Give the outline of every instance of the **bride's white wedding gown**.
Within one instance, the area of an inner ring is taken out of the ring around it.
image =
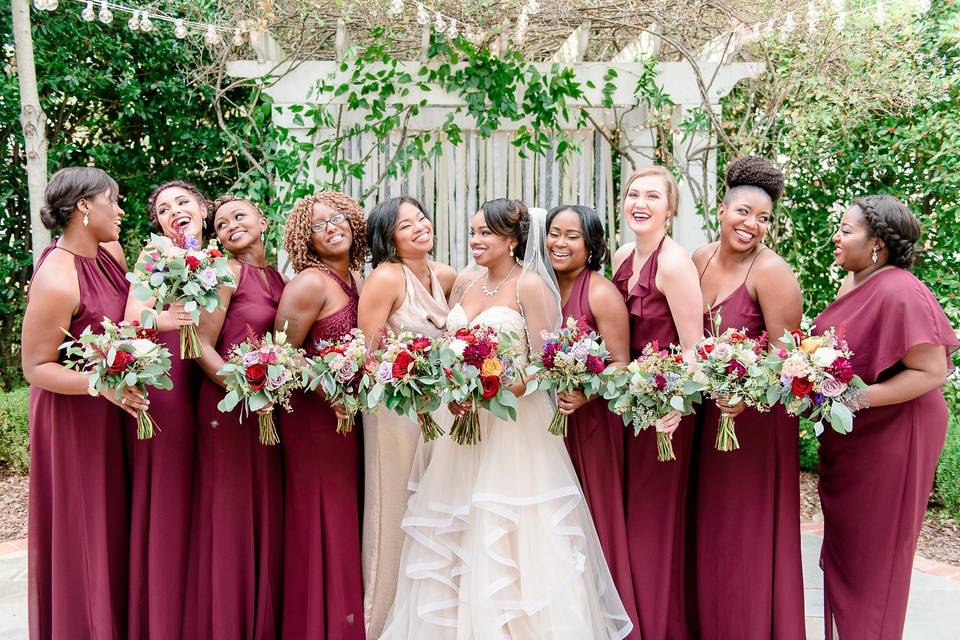
[[[382,637],[396,640],[461,639],[601,639],[625,637],[632,627],[613,584],[586,504],[562,439],[547,432],[555,408],[545,392],[539,391],[519,399],[518,422],[505,422],[480,409],[481,443],[462,447],[446,436],[418,449],[410,481],[411,496],[402,524],[405,535],[397,593]],[[511,307],[492,306],[470,321],[458,303],[448,315],[447,326],[450,331],[474,323],[524,336],[524,317]],[[436,416],[446,431],[452,422],[448,411],[440,410]]]

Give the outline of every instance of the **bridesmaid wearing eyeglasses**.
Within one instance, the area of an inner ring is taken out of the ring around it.
[[[359,419],[351,433],[336,433],[337,418],[343,409],[333,407],[320,392],[296,393],[292,399],[293,413],[278,415],[280,444],[284,463],[284,596],[282,637],[291,639],[314,638],[364,639],[363,597],[360,546],[361,436]],[[297,274],[287,286],[278,306],[275,329],[286,331],[290,345],[301,346],[313,357],[324,341],[335,341],[357,327],[357,309],[362,269],[366,257],[365,220],[357,201],[340,192],[326,191],[298,201],[286,220],[284,245]]]

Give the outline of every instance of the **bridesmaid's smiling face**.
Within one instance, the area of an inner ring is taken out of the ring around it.
[[[636,235],[644,235],[648,233],[657,232],[665,228],[670,219],[676,212],[670,210],[668,195],[668,186],[664,178],[655,175],[639,176],[631,182],[627,189],[623,203],[623,214],[627,221],[628,226]]]
[[[203,230],[203,222],[207,214],[207,208],[205,204],[201,203],[193,193],[181,187],[174,186],[165,189],[158,194],[155,203],[157,222],[165,236],[172,239],[179,234],[196,238],[200,238]]]
[[[773,203],[770,197],[763,189],[746,185],[733,188],[718,209],[718,218],[720,225],[720,235],[723,242],[738,252],[748,252],[762,242],[766,235],[772,214]]]
[[[845,270],[855,272],[863,270],[873,264],[872,253],[876,240],[870,237],[869,228],[861,210],[858,206],[852,205],[844,212],[838,229],[832,238],[835,248],[834,255],[836,264]]]
[[[546,246],[553,269],[558,273],[566,273],[576,271],[584,267],[588,258],[588,250],[580,217],[575,211],[568,209],[559,212],[551,220],[546,239]]]
[[[349,255],[353,241],[352,230],[346,215],[325,204],[318,202],[313,205],[311,220],[312,228],[312,247],[317,256],[322,258],[333,259]]]
[[[399,208],[393,233],[393,240],[396,255],[401,258],[421,258],[432,250],[434,241],[432,224],[428,217],[416,206],[410,203],[404,202]]]
[[[262,233],[267,229],[267,221],[251,203],[245,200],[232,200],[223,204],[216,210],[213,225],[218,239],[223,247],[234,254],[242,251],[257,243],[262,241]]]
[[[119,240],[121,220],[124,214],[118,203],[119,194],[114,194],[110,188],[90,198],[84,198],[78,204],[81,219],[86,212],[88,221],[86,228],[101,242],[110,242]]]
[[[503,261],[514,261],[514,257],[510,256],[510,249],[516,246],[517,241],[516,237],[500,235],[489,228],[482,208],[473,217],[471,222],[469,246],[473,257],[477,265],[483,266],[488,268]]]

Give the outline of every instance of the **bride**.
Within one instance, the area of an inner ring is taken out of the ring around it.
[[[632,629],[603,558],[597,535],[562,439],[547,432],[554,409],[550,396],[540,390],[520,398],[517,422],[504,422],[480,409],[481,443],[462,447],[446,437],[418,449],[409,485],[412,492],[402,524],[405,535],[397,593],[382,639],[528,639],[557,638],[581,639],[624,638]],[[450,298],[455,303],[447,318],[448,330],[478,324],[527,337],[528,353],[542,349],[541,331],[554,331],[560,323],[560,297],[553,275],[544,258],[543,212],[532,218],[521,202],[499,199],[485,203],[471,221],[470,245],[476,266],[459,275]],[[451,416],[443,410],[437,415],[442,427],[449,428]],[[457,415],[469,408],[451,404],[450,410]],[[525,387],[521,380],[512,389],[520,397]]]

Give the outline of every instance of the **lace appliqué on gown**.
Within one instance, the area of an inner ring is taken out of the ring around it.
[[[417,454],[409,486],[413,491],[402,525],[405,537],[397,595],[382,638],[529,639],[563,638],[572,640],[626,637],[632,626],[622,606],[601,551],[597,535],[562,439],[546,431],[554,409],[545,392],[536,392],[519,400],[518,422],[502,422],[486,411],[480,410],[481,443],[461,447],[446,437],[432,443],[428,462]],[[523,335],[525,320],[511,307],[490,307],[470,321],[458,304],[447,317],[448,329],[480,324]],[[438,412],[438,417],[450,421],[446,412]]]

